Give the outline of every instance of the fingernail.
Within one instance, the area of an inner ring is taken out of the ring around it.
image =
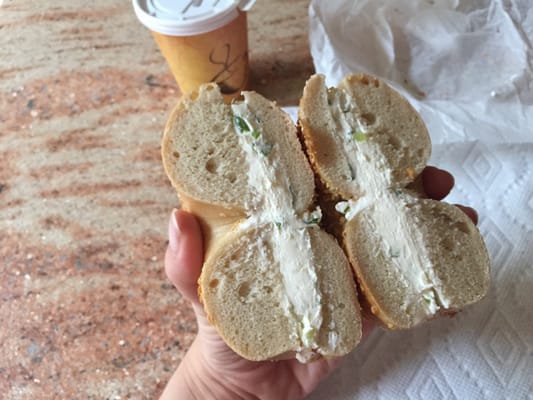
[[[177,219],[177,209],[173,209],[172,213],[171,213],[169,229],[168,235],[169,237],[169,246],[173,252],[177,251],[180,231],[179,225]]]
[[[476,209],[472,208],[471,209],[473,213],[473,221],[475,225],[477,225],[479,220],[479,215]]]

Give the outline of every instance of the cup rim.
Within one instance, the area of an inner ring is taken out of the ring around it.
[[[233,2],[225,8],[214,14],[209,15],[203,18],[194,20],[180,20],[157,17],[149,14],[141,5],[141,0],[132,0],[133,7],[136,15],[140,22],[149,29],[161,34],[171,36],[191,36],[209,32],[218,29],[232,21],[239,15],[238,9],[239,3],[238,1]]]

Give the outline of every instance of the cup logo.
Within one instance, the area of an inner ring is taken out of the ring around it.
[[[247,59],[247,50],[242,54],[233,55],[230,43],[224,43],[223,45],[212,49],[209,55],[209,59],[210,63],[218,67],[218,71],[210,80],[210,81],[218,84],[223,94],[228,95],[237,93],[244,85],[247,79],[246,74],[239,74],[239,69],[245,68],[245,63]],[[236,82],[240,75],[241,79]],[[232,79],[235,75],[236,79]]]

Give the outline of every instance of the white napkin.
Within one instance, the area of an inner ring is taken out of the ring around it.
[[[325,75],[328,85],[335,86],[346,73],[365,72],[379,76],[404,94],[421,114],[427,125],[434,145],[430,164],[449,170],[456,178],[455,187],[447,201],[475,206],[480,216],[479,227],[488,247],[492,264],[492,287],[486,299],[452,318],[442,318],[405,332],[376,331],[353,352],[338,371],[317,390],[312,399],[533,399],[533,45],[533,4],[531,0],[454,0],[335,0],[323,1],[313,0],[310,7],[310,43],[316,71]]]

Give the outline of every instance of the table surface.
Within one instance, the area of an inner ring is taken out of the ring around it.
[[[89,10],[82,1],[0,0],[0,225],[0,392],[5,399],[100,398],[156,398],[195,336],[196,328],[191,308],[165,278],[163,264],[168,216],[179,202],[164,173],[160,159],[160,140],[166,117],[181,95],[149,32],[138,22],[128,1],[109,0],[92,2]],[[251,88],[284,105],[296,105],[305,81],[313,70],[307,35],[307,1],[260,0],[249,13]]]

